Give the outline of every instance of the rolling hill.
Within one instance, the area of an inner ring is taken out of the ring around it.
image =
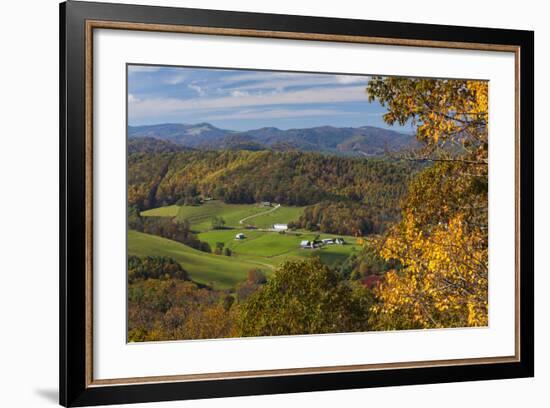
[[[275,128],[265,128],[239,133],[240,137],[248,137],[251,142],[255,142],[276,150],[293,148],[297,150],[304,151],[345,154],[365,155],[369,156],[382,155],[389,151],[401,150],[412,146],[415,140],[414,135],[370,126],[365,126],[356,128],[348,127],[343,128],[330,126],[314,127],[315,128],[282,130]],[[222,143],[230,138],[225,137]]]
[[[338,230],[341,234],[352,235],[382,232],[387,224],[399,218],[400,214],[399,203],[405,192],[407,182],[420,167],[415,163],[379,158],[347,157],[309,152],[247,151],[210,151],[194,150],[171,153],[136,153],[128,156],[128,204],[144,211],[161,206],[189,204],[190,198],[202,197],[213,201],[204,207],[211,210],[211,216],[222,216],[230,227],[232,221],[237,221],[250,215],[248,206],[242,213],[239,205],[252,204],[266,201],[283,205],[280,210],[248,222],[259,227],[279,222],[278,218],[290,207],[304,207],[324,203],[340,203],[331,207],[323,204],[321,212],[314,210],[302,226],[309,229],[306,223],[327,225],[330,218],[339,217],[339,221],[333,220],[337,224],[346,226],[346,231]],[[197,230],[202,230],[196,224],[210,225],[210,220],[203,211],[195,216],[195,206],[185,205],[185,215]],[[299,213],[293,214],[292,221],[298,221]],[[228,204],[222,208],[217,208],[221,203]],[[263,212],[262,208],[256,208],[256,212]],[[157,215],[152,212],[143,215]],[[331,232],[336,230],[324,229]]]
[[[165,140],[155,138],[151,137],[136,137],[128,140],[127,148],[128,154],[139,153],[170,153],[182,151],[191,150],[188,147]]]
[[[234,252],[232,256],[217,255],[199,251],[181,243],[168,239],[132,230],[128,230],[128,255],[141,257],[152,256],[162,256],[174,259],[188,272],[191,279],[196,282],[212,286],[217,289],[229,289],[246,280],[248,271],[252,269],[260,269],[269,276],[276,266],[287,260],[317,256],[328,265],[334,265],[344,261],[351,254],[357,252],[360,248],[353,237],[345,237],[347,245],[331,245],[314,250],[308,250],[300,249],[299,245],[302,240],[333,238],[334,234],[320,234],[309,232],[283,234],[255,230],[234,229],[230,230],[212,230],[200,233],[199,238],[214,247],[220,241]],[[247,237],[243,240],[234,240],[237,232],[243,232]]]
[[[128,135],[129,139],[136,138],[141,138],[152,137],[188,147],[196,147],[202,143],[207,143],[222,140],[224,137],[233,132],[217,128],[207,123],[191,124],[168,124],[161,124],[138,126],[128,126]]]
[[[195,232],[202,232],[210,230],[213,217],[221,217],[224,219],[226,228],[243,228],[247,226],[252,226],[257,228],[270,229],[273,224],[280,223],[287,224],[298,219],[303,213],[304,207],[289,206],[267,207],[256,204],[228,204],[218,200],[211,200],[199,206],[183,206],[171,205],[152,209],[140,212],[143,217],[175,217],[179,222],[188,221]]]
[[[210,285],[214,284],[217,289],[224,289],[233,287],[238,283],[246,280],[247,271],[262,266],[257,263],[232,257],[220,256],[196,250],[178,242],[152,235],[130,230],[128,233],[128,256],[132,255],[140,257],[151,256],[163,256],[172,258],[178,262],[189,272],[191,279],[197,282]]]
[[[416,140],[413,134],[404,133],[392,130],[369,126],[355,127],[341,127],[325,126],[302,129],[294,129],[282,130],[277,128],[269,127],[239,132],[219,128],[207,123],[193,124],[164,124],[141,126],[128,126],[128,135],[130,140],[138,138],[155,138],[189,148],[208,150],[293,150],[328,153],[343,155],[370,156],[380,156],[385,154],[389,151],[398,151],[415,146]]]

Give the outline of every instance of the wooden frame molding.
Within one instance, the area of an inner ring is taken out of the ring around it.
[[[520,47],[516,46],[476,43],[414,40],[356,36],[313,34],[289,32],[234,29],[180,25],[169,25],[89,20],[86,23],[86,107],[86,167],[87,171],[86,184],[86,195],[88,199],[86,224],[88,241],[86,245],[87,263],[86,280],[88,299],[93,299],[93,212],[91,200],[93,196],[93,29],[107,29],[195,34],[225,36],[236,36],[314,41],[325,41],[347,43],[377,44],[382,45],[459,49],[504,52],[514,52],[516,70],[515,79],[516,95],[515,128],[516,151],[516,236],[516,292],[515,307],[516,311],[515,348],[515,355],[498,357],[373,364],[334,366],[214,373],[106,379],[93,379],[93,305],[91,301],[87,301],[86,326],[87,330],[86,383],[88,387],[135,384],[229,379],[268,376],[288,376],[300,374],[334,373],[346,371],[362,371],[446,366],[453,365],[507,363],[520,361],[519,333],[520,299],[519,285],[520,281],[519,266],[519,202],[520,196],[519,173],[520,169],[518,157],[520,136],[519,121],[519,57]]]
[[[225,28],[217,27],[201,27],[186,25],[176,25],[141,23],[118,22],[114,21],[88,20],[86,24],[88,29],[92,30],[96,28],[156,32],[180,33],[225,36],[248,37],[275,39],[288,39],[297,40],[371,44],[437,48],[443,48],[487,51],[518,52],[519,46],[494,44],[459,42],[455,41],[418,40],[399,38],[392,38],[365,36],[341,35],[279,31]]]
[[[531,31],[342,19],[88,2],[71,0],[60,4],[60,259],[60,362],[60,404],[67,406],[80,406],[314,391],[526,377],[534,376],[534,35]],[[515,351],[511,356],[317,367],[178,375],[100,379],[94,378],[93,271],[94,210],[93,206],[94,178],[93,80],[94,32],[102,29],[239,37],[379,45],[386,46],[437,48],[513,53],[515,60]]]

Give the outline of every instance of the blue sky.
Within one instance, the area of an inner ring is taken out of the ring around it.
[[[246,130],[264,127],[277,127],[281,129],[302,128],[327,125],[356,127],[366,125],[389,127],[381,120],[385,109],[376,102],[370,104],[365,90],[368,82],[368,76],[293,73],[266,71],[128,65],[128,115],[129,125],[140,125],[164,123],[196,123],[207,122],[221,128],[235,130]]]

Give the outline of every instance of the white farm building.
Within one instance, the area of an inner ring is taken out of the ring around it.
[[[286,224],[274,224],[273,227],[274,230],[277,231],[287,231],[288,229],[288,225]]]
[[[306,248],[308,249],[313,248],[313,245],[311,241],[307,240],[302,240],[300,244],[300,247],[306,249]]]

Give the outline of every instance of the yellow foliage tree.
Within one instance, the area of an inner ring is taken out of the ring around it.
[[[387,260],[398,260],[401,267],[388,273],[375,292],[376,301],[372,308],[371,325],[380,330],[398,329],[483,326],[488,324],[488,218],[487,214],[488,170],[488,83],[480,81],[392,78],[373,78],[367,90],[371,100],[377,100],[389,110],[384,118],[387,123],[416,124],[417,139],[422,143],[422,148],[407,158],[436,162],[420,173],[409,187],[409,192],[403,204],[403,217],[400,223],[391,228],[384,240],[379,254]]]
[[[406,267],[401,271],[392,271],[387,274],[385,280],[377,290],[378,303],[372,308],[377,316],[378,328],[387,329],[395,328],[396,323],[402,328],[426,328],[480,326],[487,325],[487,302],[488,278],[486,265],[487,249],[484,236],[478,232],[467,231],[461,215],[457,215],[446,224],[436,227],[428,235],[417,227],[411,215],[407,214],[405,219],[388,237],[380,255],[387,259],[397,259]]]

